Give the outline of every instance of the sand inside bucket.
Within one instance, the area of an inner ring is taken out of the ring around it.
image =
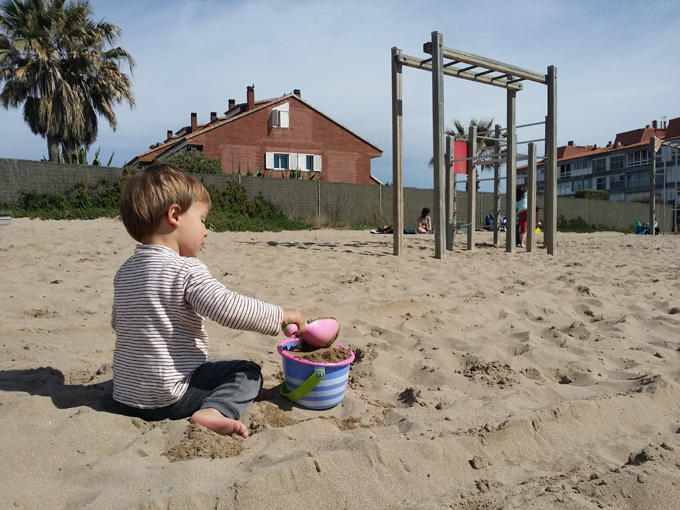
[[[325,348],[316,348],[300,342],[288,351],[291,355],[297,358],[312,362],[321,363],[339,363],[350,358],[352,353],[351,349],[346,349],[335,345]]]

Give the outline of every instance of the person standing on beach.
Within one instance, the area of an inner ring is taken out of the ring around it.
[[[520,246],[524,248],[526,247],[527,222],[528,197],[526,188],[523,184],[517,187],[516,194],[518,202],[518,208],[517,206],[519,224]]]
[[[207,317],[226,327],[274,336],[286,324],[295,323],[301,333],[306,323],[298,309],[285,309],[230,291],[211,275],[206,266],[197,258],[207,235],[205,222],[210,209],[210,199],[207,190],[196,178],[169,164],[154,164],[131,177],[123,188],[119,208],[123,222],[129,234],[138,242],[134,253],[118,270],[114,279],[114,297],[111,324],[116,334],[113,362],[113,399],[119,403],[121,413],[151,421],[187,418],[221,435],[237,434],[246,438],[249,431],[238,419],[262,390],[261,367],[252,361],[217,359],[208,361],[209,339],[204,324]]]

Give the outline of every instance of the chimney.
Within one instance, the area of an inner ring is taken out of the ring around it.
[[[197,129],[197,113],[192,112],[191,115],[191,120],[190,133],[195,132]]]
[[[301,98],[301,90],[299,89],[294,89],[293,94],[299,98]]]
[[[623,144],[619,141],[617,141],[615,145],[615,148],[620,148],[622,145]]]
[[[254,106],[254,85],[252,85],[247,87],[247,111],[253,110]]]
[[[234,108],[235,106],[235,99],[229,99],[228,106],[228,111]]]
[[[658,122],[657,120],[653,120],[652,123],[652,127],[655,129],[659,128],[658,127]]]
[[[210,115],[210,121],[211,123],[217,120],[217,113],[215,112],[211,112]]]
[[[171,130],[167,130],[167,136],[166,141],[171,139],[173,135],[173,131]]]
[[[568,141],[568,146],[574,146],[574,141]]]

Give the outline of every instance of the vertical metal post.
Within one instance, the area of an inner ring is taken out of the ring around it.
[[[443,72],[443,35],[435,30],[432,34],[432,94],[433,116],[433,153],[434,175],[434,205],[433,209],[435,236],[435,258],[444,259],[445,237],[445,204],[444,197],[445,183],[444,160],[444,95]]]
[[[547,109],[545,142],[546,146],[545,185],[545,204],[544,219],[545,231],[544,238],[548,254],[555,255],[557,240],[557,121],[557,70],[555,66],[549,66],[547,70]]]
[[[392,103],[392,150],[393,172],[393,254],[397,256],[402,255],[403,250],[404,210],[403,199],[403,120],[402,97],[402,65],[398,62],[398,58],[401,54],[401,49],[393,47],[391,51]]]
[[[474,159],[476,152],[477,126],[470,126],[469,129],[467,159],[466,163],[467,169],[467,181],[468,185],[467,196],[467,238],[468,250],[472,251],[475,247],[476,207],[476,188],[477,184],[476,173],[476,167]]]
[[[526,250],[533,253],[535,246],[536,211],[536,183],[537,179],[536,172],[536,149],[534,143],[528,143],[528,164],[527,187],[528,206],[527,211],[527,227]]]
[[[649,141],[650,169],[650,191],[649,200],[650,198],[649,207],[649,226],[650,234],[655,235],[655,204],[656,202],[655,198],[656,162],[657,140],[657,136],[652,136]]]
[[[446,249],[450,251],[454,250],[454,242],[455,228],[453,216],[454,216],[454,174],[451,162],[453,158],[453,138],[450,136],[446,136],[445,143],[446,148],[445,152],[446,186],[446,190],[445,194],[446,198]]]
[[[516,91],[507,89],[507,128],[506,151],[506,170],[507,174],[506,179],[506,252],[514,252],[516,244],[516,157],[517,150],[516,137]]]
[[[494,158],[496,161],[494,164],[494,208],[493,210],[494,218],[493,241],[494,245],[498,245],[499,240],[500,224],[501,200],[500,195],[500,163],[498,160],[500,159],[501,145],[500,139],[501,135],[501,126],[497,123],[495,126],[494,138],[496,139],[494,142]]]

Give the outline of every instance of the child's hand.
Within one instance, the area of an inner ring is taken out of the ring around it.
[[[283,317],[282,328],[290,324],[296,324],[298,329],[296,335],[299,336],[305,329],[306,323],[302,315],[299,310],[295,309],[283,309]]]

